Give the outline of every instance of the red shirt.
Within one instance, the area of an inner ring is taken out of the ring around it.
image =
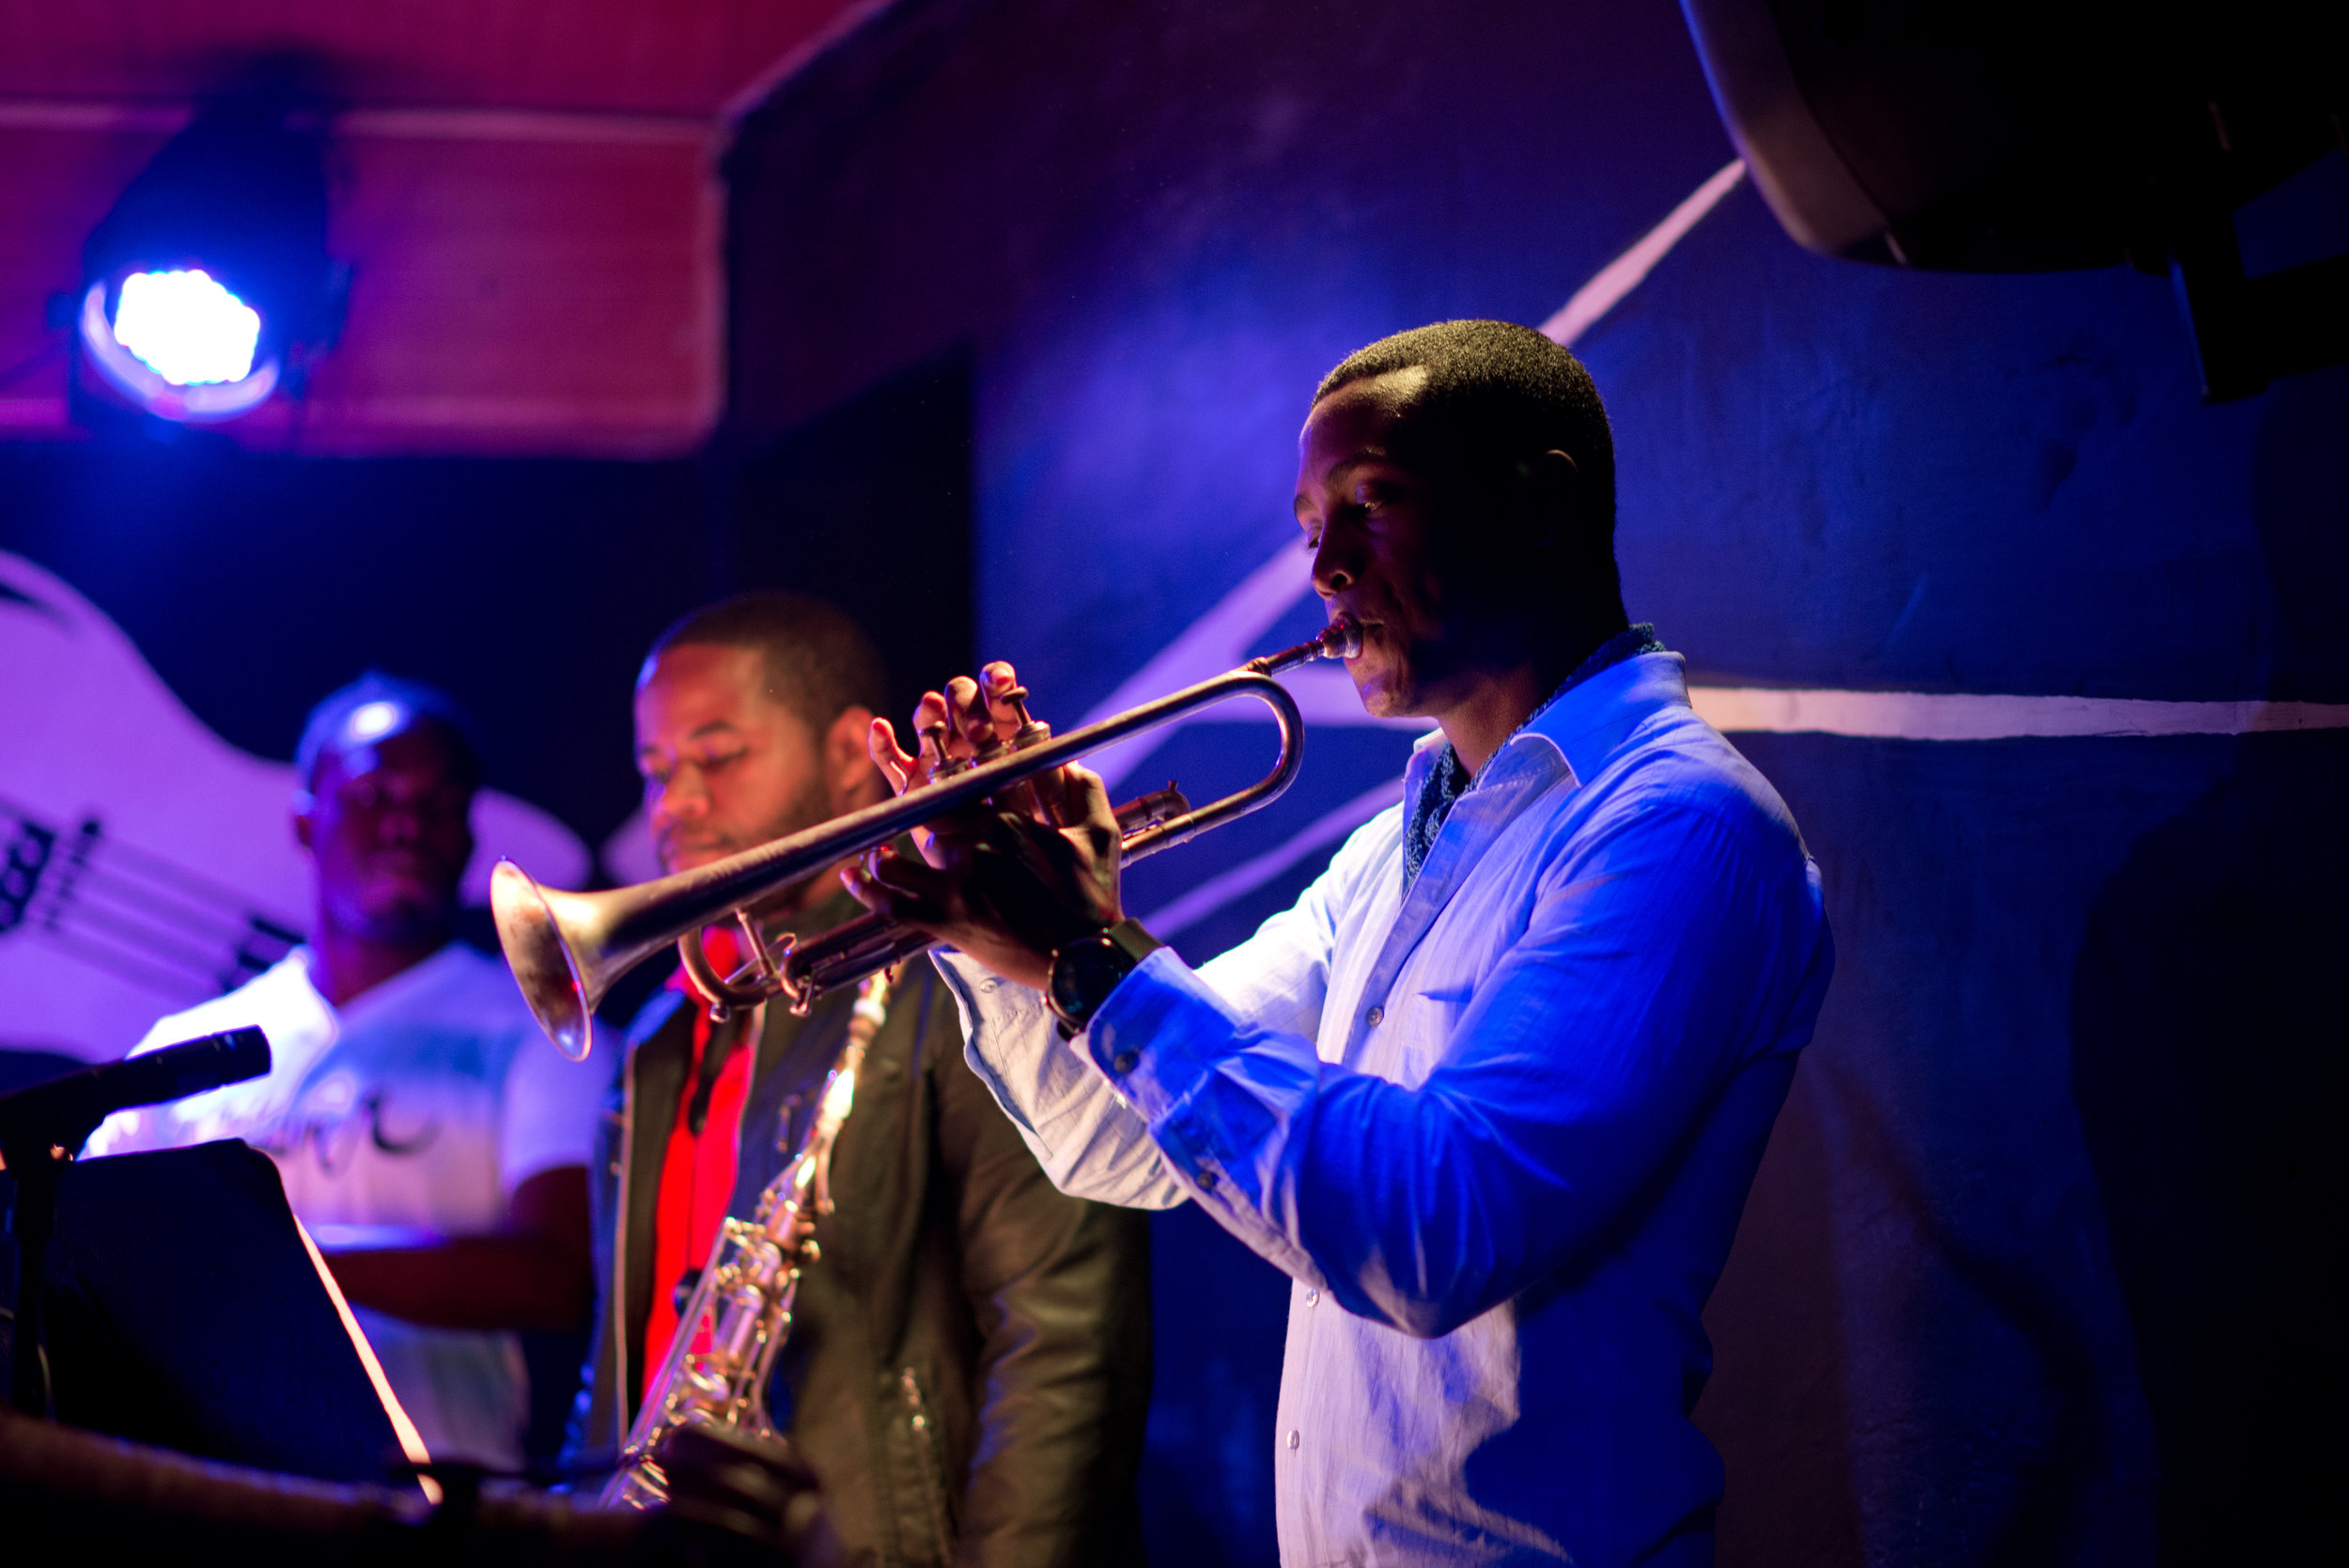
[[[680,972],[670,983],[686,992],[689,1005],[694,1008],[692,1061],[681,1090],[660,1175],[653,1250],[653,1290],[644,1345],[646,1384],[657,1374],[678,1327],[678,1284],[688,1271],[705,1266],[730,1202],[737,1176],[740,1116],[756,1052],[755,1041],[742,1029],[712,1089],[701,1133],[692,1131],[689,1114],[714,1032],[707,1008]],[[726,973],[737,962],[731,932],[721,929],[706,939],[706,950],[720,973]]]

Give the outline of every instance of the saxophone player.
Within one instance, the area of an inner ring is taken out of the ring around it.
[[[830,1169],[836,1210],[819,1219],[767,1407],[820,1484],[831,1517],[851,1559],[924,1563],[1038,1564],[1139,1560],[1134,1493],[1149,1374],[1147,1230],[1141,1215],[1059,1193],[965,1062],[955,1008],[930,966],[908,968],[868,1052]],[[799,1019],[778,1003],[714,1021],[678,979],[635,1020],[595,1177],[599,1312],[573,1446],[583,1455],[617,1449],[635,1416],[724,1217],[745,1218],[815,1116],[815,1092],[845,1039],[855,997],[835,992]],[[701,865],[880,800],[887,787],[867,758],[866,733],[885,693],[879,659],[862,630],[837,609],[795,594],[747,594],[690,613],[657,640],[638,678],[633,715],[646,815],[663,866],[673,872]],[[765,930],[811,935],[860,912],[827,875],[758,908]]]

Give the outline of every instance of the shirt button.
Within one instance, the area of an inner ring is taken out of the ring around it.
[[[1204,1190],[1212,1191],[1218,1183],[1214,1170],[1203,1168],[1196,1174],[1197,1185]]]
[[[1368,1012],[1366,1016],[1366,1022],[1370,1028],[1377,1028],[1382,1023],[1384,1015],[1383,1006],[1374,1005]]]
[[[1293,1429],[1287,1436],[1286,1443],[1289,1450],[1296,1451],[1300,1447],[1301,1439],[1300,1432]]]
[[[1123,1051],[1112,1057],[1112,1070],[1121,1076],[1130,1074],[1138,1063],[1138,1056],[1133,1051]]]
[[[1317,1305],[1318,1296],[1318,1289],[1309,1289],[1306,1299],[1308,1306]]]

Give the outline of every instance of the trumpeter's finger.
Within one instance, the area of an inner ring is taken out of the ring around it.
[[[1113,841],[1119,833],[1115,811],[1103,780],[1097,772],[1080,764],[1071,764],[1060,770],[1062,786],[1065,792],[1063,820],[1072,824],[1084,823],[1097,833],[1106,832]]]
[[[979,680],[988,699],[989,714],[997,738],[1008,740],[1016,736],[1021,722],[1019,712],[1010,700],[1010,694],[1019,689],[1016,672],[1008,661],[996,660],[983,667]]]
[[[861,862],[851,862],[839,866],[837,876],[844,889],[871,913],[894,921],[903,919],[897,908],[898,896],[894,891],[880,884]]]
[[[842,884],[869,909],[903,924],[927,930],[943,923],[951,907],[955,886],[953,878],[917,859],[883,852],[866,857],[841,868]]]
[[[894,792],[903,794],[918,765],[918,759],[902,749],[897,742],[894,727],[888,720],[876,717],[868,729],[867,745],[868,758],[888,781]]]
[[[995,728],[978,681],[959,675],[948,683],[945,697],[955,732],[967,746],[977,748],[990,744],[995,738]]]
[[[932,691],[923,693],[911,720],[926,768],[933,768],[941,761],[967,753],[967,748],[960,745],[950,722],[949,706],[943,692]]]
[[[1033,781],[1038,804],[1043,807],[1052,826],[1067,825],[1081,819],[1070,814],[1075,799],[1067,775],[1068,768],[1061,768],[1036,776]]]

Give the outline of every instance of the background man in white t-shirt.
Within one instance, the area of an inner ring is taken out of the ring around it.
[[[258,1024],[270,1035],[274,1065],[265,1078],[110,1120],[88,1144],[92,1156],[241,1137],[273,1157],[293,1210],[319,1241],[408,1412],[435,1455],[519,1467],[530,1398],[517,1329],[582,1327],[592,1295],[585,1163],[607,1073],[562,1059],[536,1026],[504,964],[451,939],[460,877],[474,846],[468,817],[481,771],[466,718],[447,696],[426,687],[372,674],[324,700],[311,717],[299,753],[293,828],[315,871],[311,943],[234,992],[159,1021],[135,1049],[146,1050],[226,1028]]]

